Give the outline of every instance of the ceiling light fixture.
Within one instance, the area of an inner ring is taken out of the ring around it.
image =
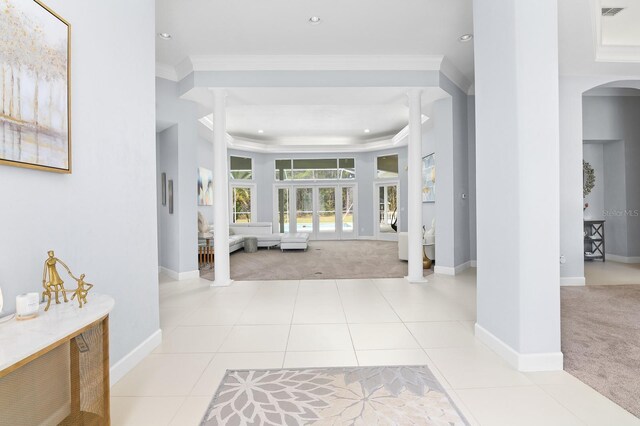
[[[370,129],[366,128],[365,130],[364,128],[364,133],[368,133],[366,134],[370,133]]]
[[[313,25],[319,24],[321,20],[320,17],[316,16],[313,16],[308,19],[309,23]]]
[[[467,42],[471,40],[472,40],[473,36],[472,34],[465,34],[459,37],[459,39],[460,42]]]
[[[165,32],[157,34],[159,37],[165,40],[168,40],[172,38],[171,34]]]
[[[258,132],[259,134],[263,134],[264,132],[264,130],[263,129],[259,129]]]

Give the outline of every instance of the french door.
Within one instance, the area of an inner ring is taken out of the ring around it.
[[[308,185],[276,186],[274,203],[275,207],[274,222],[278,224],[280,232],[310,233],[310,239],[325,240],[348,239],[356,237],[355,217],[356,207],[355,185],[332,185]]]
[[[377,223],[375,226],[376,237],[380,240],[389,240],[396,241],[398,237],[399,221],[399,184],[396,182],[388,182],[375,184],[374,200]]]

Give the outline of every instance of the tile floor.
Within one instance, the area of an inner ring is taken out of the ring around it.
[[[112,418],[114,426],[198,425],[226,369],[428,364],[472,425],[640,425],[638,419],[565,372],[523,374],[512,369],[496,355],[476,340],[473,334],[476,298],[474,271],[469,271],[457,277],[431,276],[428,285],[412,285],[401,279],[304,281],[236,282],[229,288],[210,288],[210,281],[200,280],[176,282],[161,276],[160,293],[160,311],[164,340],[161,346],[112,388]]]

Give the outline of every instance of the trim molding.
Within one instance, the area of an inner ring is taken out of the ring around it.
[[[468,269],[472,267],[472,261],[468,261],[464,263],[453,267],[439,266],[437,264],[434,268],[434,273],[437,274],[453,276],[458,275]]]
[[[163,273],[174,279],[179,281],[191,279],[199,278],[200,276],[199,270],[182,272],[178,272],[167,268],[160,265],[160,273]]]
[[[560,280],[560,285],[563,286],[585,286],[586,282],[585,277],[561,277]]]
[[[477,323],[475,325],[475,334],[478,339],[496,353],[507,361],[513,367],[520,371],[528,372],[535,371],[558,371],[563,370],[563,356],[562,352],[537,353],[531,354],[523,354],[516,351]]]
[[[477,260],[471,260],[470,263],[470,267],[473,268],[477,268]]]
[[[605,253],[607,260],[610,260],[616,262],[628,264],[636,264],[640,263],[640,257],[628,257]]]
[[[156,63],[156,77],[162,78],[176,82],[178,81],[178,77],[175,68],[169,65],[157,62]]]
[[[342,71],[349,70],[402,71],[440,71],[466,94],[472,84],[467,77],[442,55],[194,55],[184,59],[174,67],[166,64],[157,64],[156,69],[156,76],[164,78],[172,77],[179,82],[194,71],[242,71],[253,70],[278,71],[282,70],[303,71]],[[158,68],[162,68],[162,75],[159,74]]]
[[[157,347],[159,346],[162,341],[162,330],[158,329],[146,339],[130,352],[113,365],[110,369],[110,387],[114,385],[136,366]]]

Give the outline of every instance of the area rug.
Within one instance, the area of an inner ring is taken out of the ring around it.
[[[311,241],[307,250],[288,250],[283,252],[278,248],[268,250],[261,248],[255,253],[246,253],[240,250],[230,254],[231,270],[231,279],[240,281],[269,280],[347,279],[368,278],[402,278],[408,274],[407,262],[399,260],[397,242],[371,241]],[[213,280],[213,270],[206,270],[201,273],[202,278]],[[425,275],[433,272],[425,270]]]
[[[562,287],[562,348],[565,370],[636,416],[640,416],[640,285]]]
[[[468,424],[437,380],[426,366],[409,367],[371,367],[227,371],[202,421],[200,426],[271,425],[462,425]]]

